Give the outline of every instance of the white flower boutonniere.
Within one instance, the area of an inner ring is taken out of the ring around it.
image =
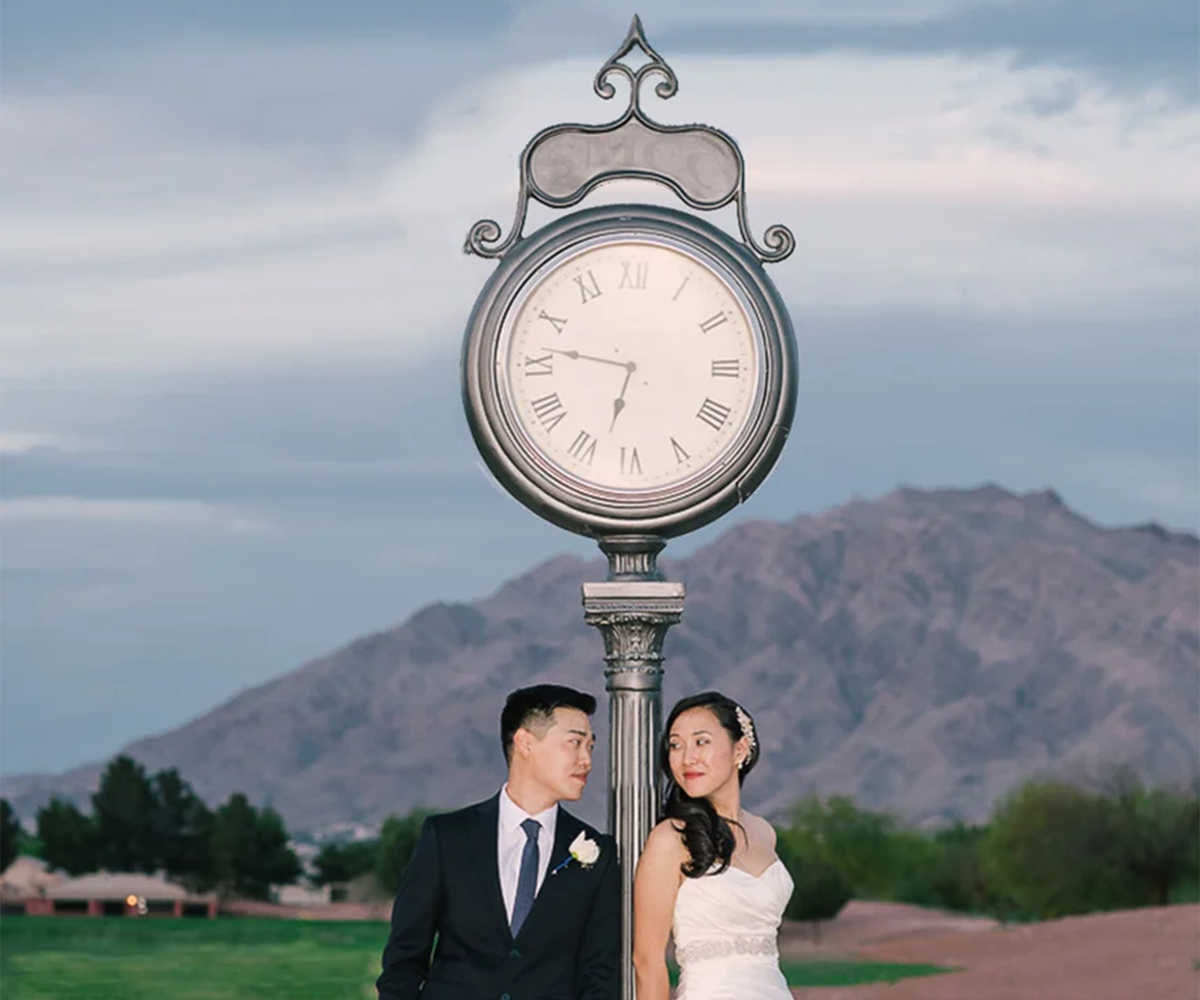
[[[599,845],[588,837],[582,831],[573,841],[569,847],[569,857],[558,865],[551,874],[556,874],[567,866],[573,859],[586,869],[590,869],[598,859],[600,855]]]

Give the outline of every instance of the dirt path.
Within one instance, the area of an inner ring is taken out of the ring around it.
[[[990,919],[947,914],[902,904],[852,901],[836,920],[822,927],[820,941],[814,941],[807,926],[786,924],[780,933],[780,955],[791,960],[846,958],[934,964],[962,970],[932,977],[843,988],[795,989],[794,996],[803,1000],[1195,1000],[1200,994],[1200,905],[1186,905],[1070,918],[1046,923],[1003,928]],[[387,919],[390,907],[341,904],[318,908],[280,907],[269,904],[235,904],[243,913],[313,919]]]
[[[999,925],[992,919],[939,912],[907,904],[856,900],[848,903],[836,920],[821,924],[819,938],[814,939],[812,931],[807,925],[785,923],[780,935],[780,951],[783,958],[798,960],[849,956],[865,945],[915,938],[924,938],[962,933],[976,933],[995,929]]]
[[[955,967],[962,971],[937,976],[848,988],[796,989],[793,995],[804,1000],[1041,1000],[1190,1000],[1200,994],[1200,905],[1185,905],[1070,918],[1041,924],[1005,928],[981,926],[939,927],[939,914],[923,929],[917,907],[906,916],[889,910],[887,904],[859,904],[877,908],[873,927],[869,912],[849,913],[851,929],[843,932],[843,945],[858,937],[857,956],[881,961],[920,962]],[[837,940],[836,925],[826,937]],[[948,917],[951,924],[964,918]]]

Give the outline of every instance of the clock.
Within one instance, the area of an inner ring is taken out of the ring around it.
[[[795,347],[786,309],[759,261],[722,231],[697,217],[655,206],[616,205],[580,211],[548,225],[512,246],[479,296],[467,327],[462,358],[464,403],[472,435],[494,476],[520,501],[558,526],[589,536],[648,534],[667,537],[699,528],[748,497],[770,471],[785,441],[795,406]]]

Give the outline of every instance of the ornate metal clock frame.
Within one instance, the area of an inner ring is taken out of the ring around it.
[[[610,563],[607,581],[583,584],[584,620],[600,629],[605,644],[606,686],[610,694],[609,828],[616,838],[623,868],[623,997],[633,1000],[635,988],[632,967],[632,880],[643,843],[657,817],[657,750],[661,728],[662,645],[668,628],[681,619],[684,585],[662,580],[656,560],[668,537],[695,530],[746,499],[776,464],[791,425],[796,399],[795,348],[788,312],[761,264],[784,260],[796,247],[792,233],[781,224],[767,227],[761,245],[752,236],[747,219],[744,160],[736,144],[725,132],[703,125],[664,126],[650,119],[641,108],[640,89],[649,76],[661,77],[654,91],[663,100],[678,92],[677,76],[646,40],[639,17],[634,17],[625,40],[595,76],[594,91],[605,101],[617,94],[609,77],[622,75],[630,86],[629,107],[615,120],[601,125],[559,124],[541,130],[521,154],[517,212],[507,236],[493,220],[481,220],[470,227],[465,252],[502,261],[478,297],[467,329],[462,357],[464,410],[481,455],[504,488],[536,513],[565,529],[597,538]],[[528,445],[506,415],[497,375],[497,343],[505,318],[540,263],[606,236],[631,234],[685,248],[725,275],[763,332],[762,386],[753,412],[734,447],[713,469],[662,490],[620,491],[576,482]],[[627,179],[654,181],[671,189],[690,208],[707,212],[735,203],[741,243],[695,215],[646,205],[620,205],[584,210],[556,220],[526,238],[522,234],[530,197],[556,210],[574,206],[601,183]],[[621,61],[639,48],[647,61],[635,68]]]

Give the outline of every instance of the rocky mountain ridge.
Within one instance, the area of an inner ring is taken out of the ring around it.
[[[903,489],[783,523],[744,522],[684,560],[663,559],[664,575],[688,585],[683,621],[667,635],[664,705],[698,689],[719,688],[742,702],[755,716],[765,755],[746,787],[747,806],[778,815],[810,792],[851,794],[865,807],[891,809],[911,822],[984,818],[998,797],[1029,776],[1128,762],[1156,783],[1186,780],[1197,773],[1200,678],[1200,540],[1150,524],[1127,528],[1101,528],[1072,511],[1051,490],[1020,495],[990,485],[968,491]],[[171,732],[133,742],[124,749],[151,770],[175,765],[202,795],[215,803],[236,790],[279,809],[292,827],[314,830],[338,821],[374,822],[417,806],[451,807],[491,794],[503,778],[496,719],[508,689],[551,678],[591,690],[604,702],[600,637],[581,620],[580,583],[604,577],[600,560],[552,559],[474,603],[435,603],[395,629],[371,635],[236,697]],[[85,802],[103,765],[99,762],[58,775],[6,776],[3,792],[26,816],[52,793]],[[603,744],[594,780],[578,810],[587,819],[604,822]],[[596,721],[602,745],[606,732],[603,709]]]

